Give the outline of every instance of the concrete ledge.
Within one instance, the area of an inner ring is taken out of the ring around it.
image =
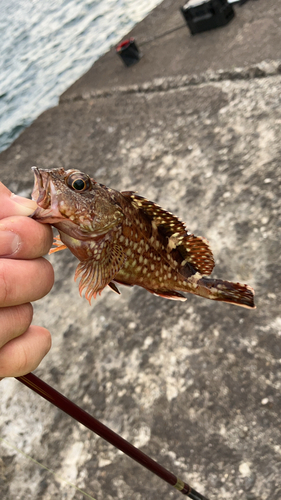
[[[128,94],[164,91],[168,91],[172,89],[178,89],[190,86],[199,85],[204,83],[219,82],[225,80],[247,80],[255,78],[264,78],[269,76],[280,75],[281,71],[281,60],[263,61],[255,65],[251,66],[226,70],[208,71],[198,75],[191,75],[175,76],[156,78],[149,82],[145,82],[139,85],[135,84],[98,90],[93,89],[89,92],[69,96],[66,94],[62,95],[59,102],[61,104],[74,101],[108,97],[118,94]]]

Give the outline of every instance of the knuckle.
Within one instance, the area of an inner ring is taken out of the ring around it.
[[[44,258],[42,258],[42,260],[44,267],[45,276],[46,278],[45,285],[47,289],[47,293],[50,291],[53,286],[54,282],[54,270],[52,265],[49,261]]]
[[[1,259],[0,262],[0,306],[6,303],[10,295],[10,286],[8,277],[7,272],[7,267],[5,259]]]
[[[23,346],[20,354],[18,357],[15,368],[15,371],[20,374],[23,375],[29,372],[30,371],[29,364],[30,354],[27,349]]]
[[[47,354],[51,348],[52,342],[52,338],[50,333],[48,329],[42,328],[42,335],[44,338],[45,350],[45,354]]]
[[[36,228],[36,234],[37,252],[38,256],[42,256],[46,254],[49,250],[52,244],[53,238],[53,233],[51,227],[45,224],[42,224],[34,220],[32,220]]]
[[[14,316],[14,323],[17,325],[21,325],[21,329],[23,333],[28,328],[31,323],[33,315],[33,308],[30,302],[16,306],[13,306],[13,310],[12,312]]]

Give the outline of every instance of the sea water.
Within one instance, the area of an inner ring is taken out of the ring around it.
[[[75,81],[90,68],[97,59],[114,45],[154,8],[161,0],[25,0],[0,0],[0,151],[7,148],[20,133],[27,126],[46,109],[57,104],[59,96]]]

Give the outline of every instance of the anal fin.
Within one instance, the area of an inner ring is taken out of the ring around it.
[[[185,296],[178,292],[174,291],[159,291],[146,288],[146,290],[153,294],[167,299],[174,300],[186,301],[187,299]]]

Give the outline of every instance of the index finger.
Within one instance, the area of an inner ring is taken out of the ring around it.
[[[13,194],[4,184],[0,182],[0,219],[10,216],[14,215],[18,215],[29,216],[35,211],[37,207],[37,203],[33,200],[29,199]]]

